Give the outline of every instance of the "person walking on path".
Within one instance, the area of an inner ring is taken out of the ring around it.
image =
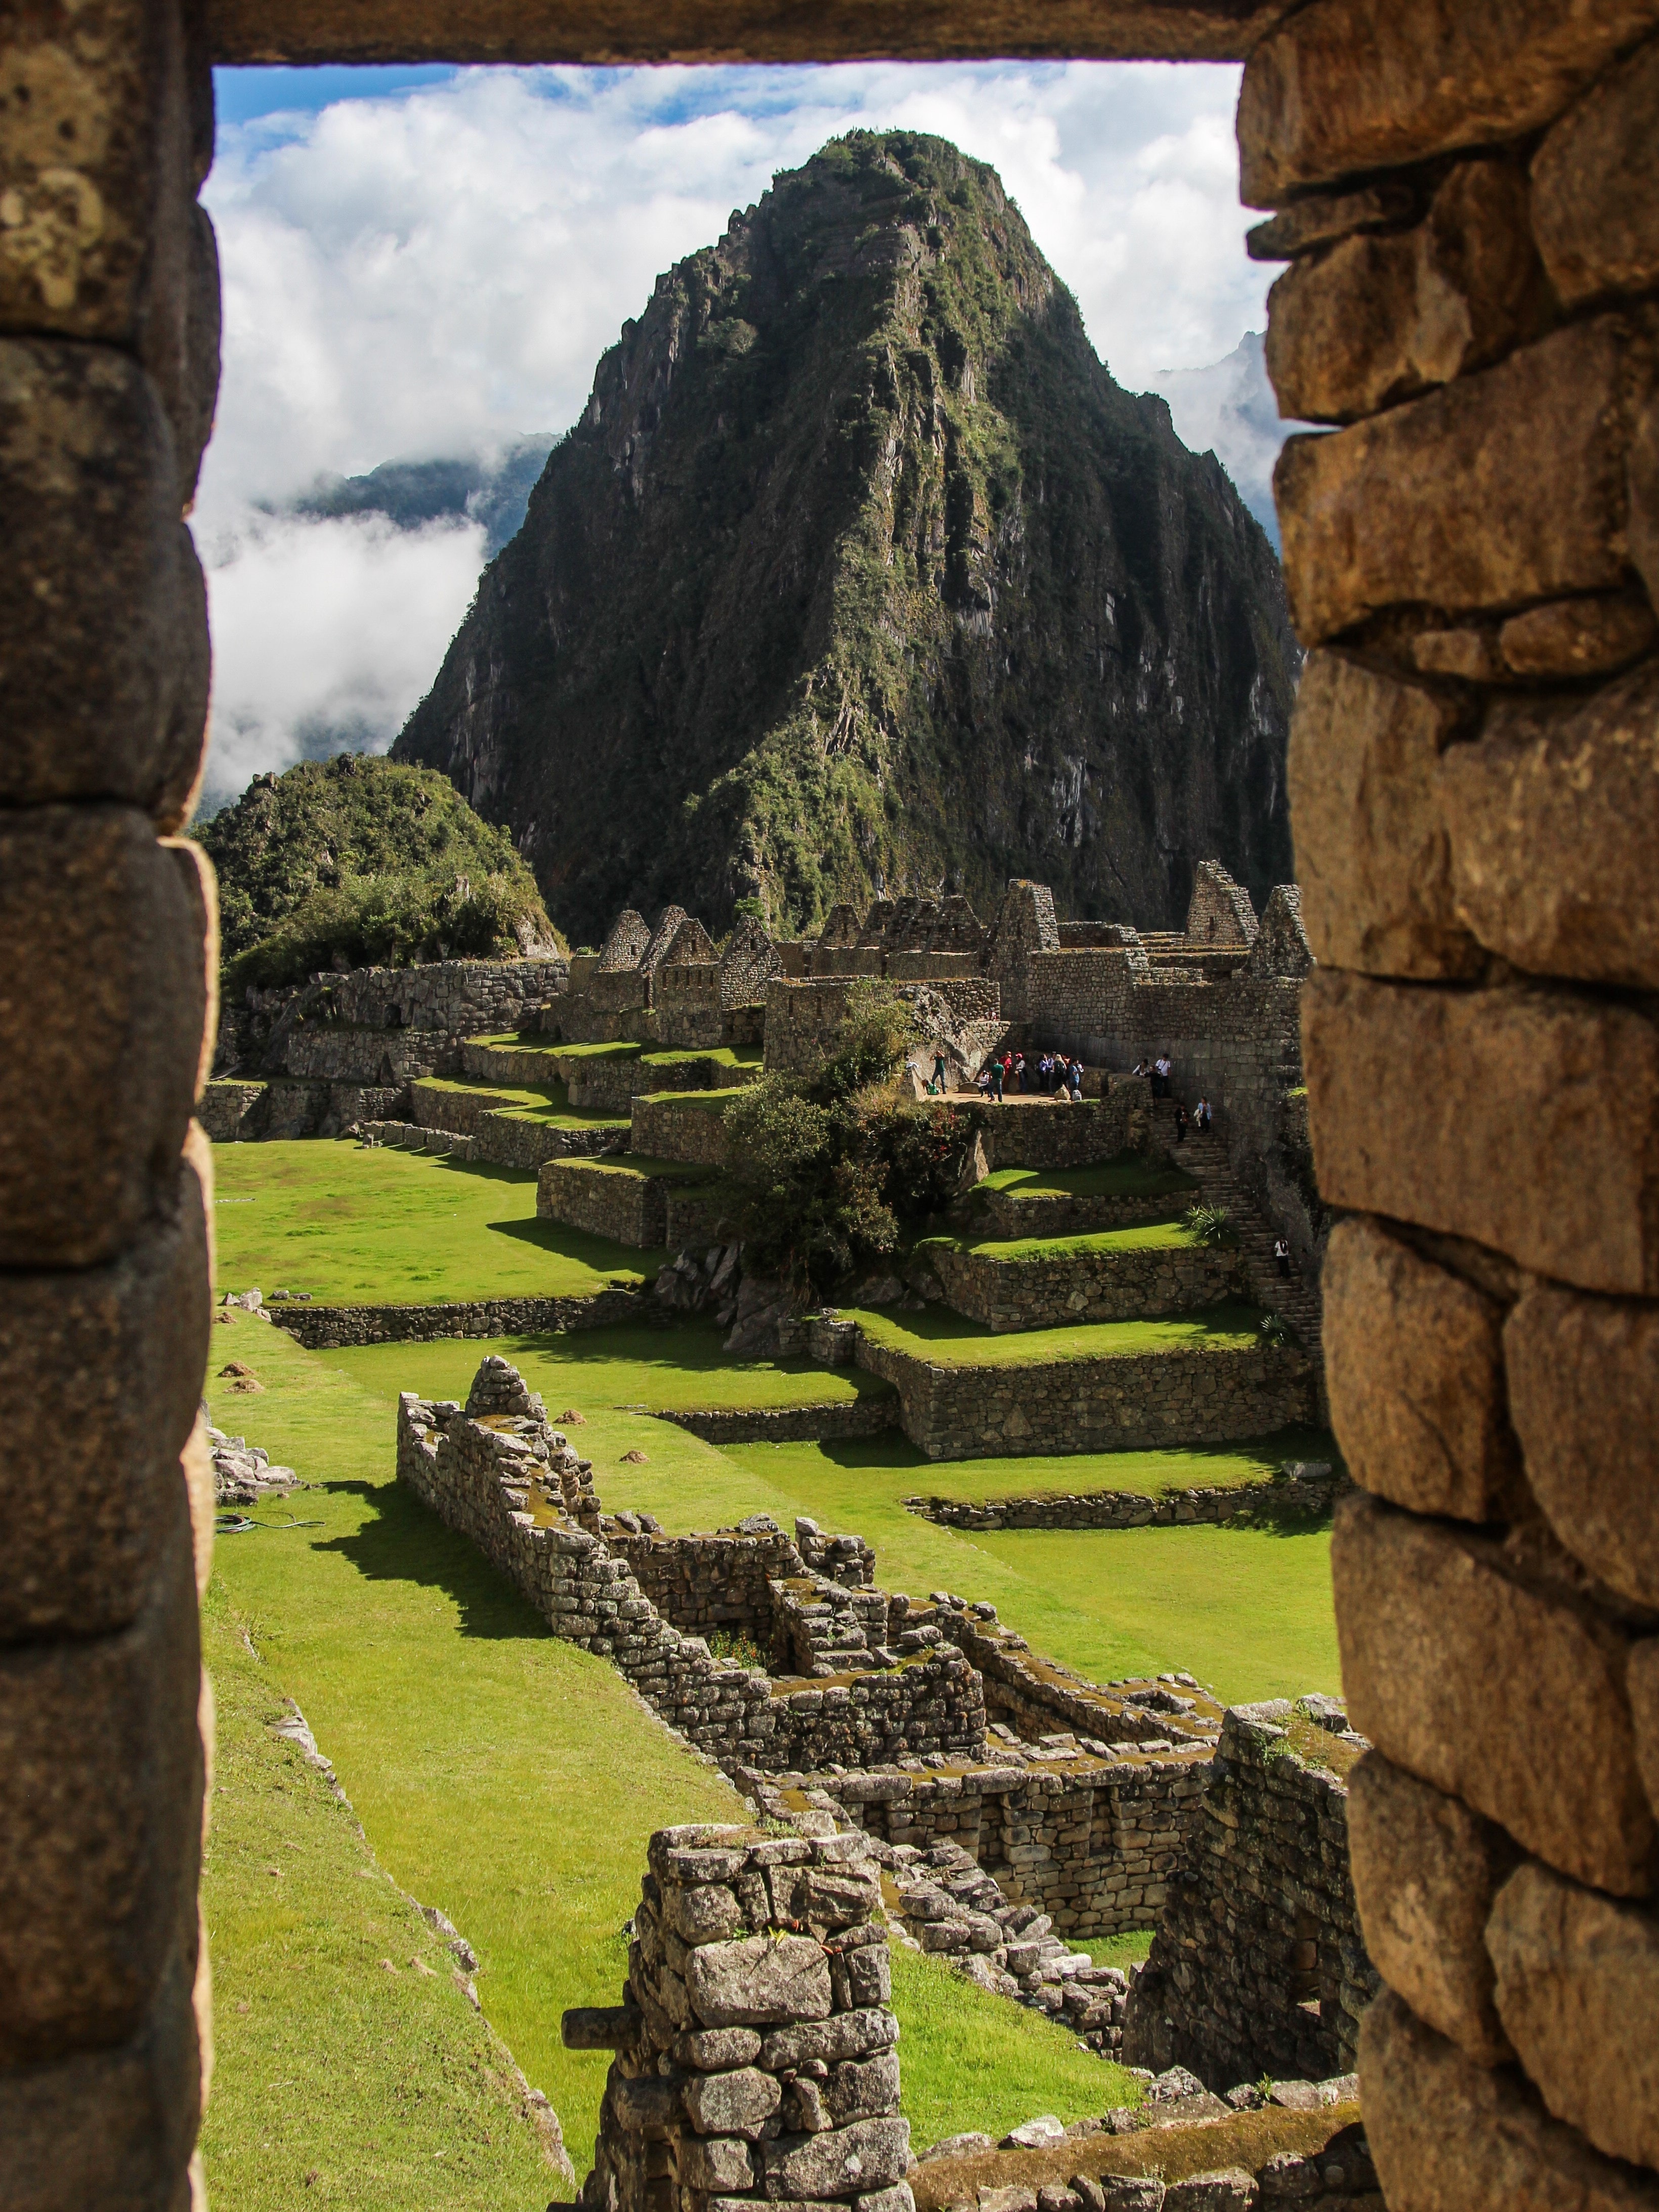
[[[1172,1062],[1167,1053],[1161,1053],[1154,1063],[1152,1083],[1153,1096],[1158,1099],[1169,1097],[1170,1077],[1172,1073]]]
[[[1195,1124],[1200,1133],[1207,1135],[1212,1127],[1212,1114],[1207,1097],[1200,1097],[1195,1111]]]
[[[1005,1060],[1000,1060],[994,1057],[991,1062],[991,1076],[992,1098],[1000,1103],[1003,1099],[1006,1063]]]
[[[1066,1072],[1066,1083],[1069,1097],[1072,1103],[1080,1103],[1082,1095],[1083,1067],[1080,1060],[1073,1057]]]
[[[1177,1102],[1175,1113],[1175,1137],[1177,1144],[1183,1143],[1188,1124],[1188,1118],[1184,1106]]]
[[[1281,1278],[1289,1279],[1291,1273],[1291,1258],[1289,1243],[1282,1234],[1275,1238],[1273,1248],[1273,1255],[1278,1273]]]

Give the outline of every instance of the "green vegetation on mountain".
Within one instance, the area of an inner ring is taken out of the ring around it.
[[[1274,553],[1216,461],[1180,444],[1164,402],[1117,386],[993,170],[937,138],[896,131],[836,139],[659,282],[643,313],[600,362],[585,416],[550,458],[519,535],[490,566],[433,687],[396,744],[395,757],[435,766],[513,831],[562,925],[597,943],[619,907],[683,901],[718,929],[757,904],[775,927],[811,926],[836,898],[951,887],[988,908],[1011,873],[1052,882],[1065,911],[1169,927],[1183,910],[1198,859],[1217,854],[1260,900],[1292,867],[1283,764],[1297,659]]]
[[[481,819],[443,776],[378,757],[350,754],[255,777],[240,799],[200,826],[197,833],[219,875],[222,954],[233,988],[293,982],[332,965],[399,964],[440,957],[514,957],[560,945],[532,874],[506,832]]]

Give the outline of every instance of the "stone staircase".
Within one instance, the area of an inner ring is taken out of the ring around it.
[[[1158,1131],[1176,1163],[1199,1179],[1205,1203],[1225,1207],[1243,1253],[1253,1294],[1264,1310],[1279,1315],[1291,1327],[1322,1372],[1322,1303],[1315,1288],[1308,1282],[1292,1251],[1289,1278],[1279,1276],[1273,1257],[1275,1233],[1233,1168],[1224,1140],[1218,1133],[1202,1134],[1190,1121],[1185,1141],[1176,1144],[1175,1133],[1176,1101],[1166,1099],[1155,1102],[1152,1109]]]

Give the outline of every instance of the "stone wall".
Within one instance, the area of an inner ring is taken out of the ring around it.
[[[993,1170],[1019,1166],[1036,1170],[1060,1170],[1096,1164],[1147,1144],[1151,1138],[1150,1091],[1144,1081],[1126,1077],[1109,1084],[1104,1096],[1076,1103],[993,1103],[970,1108],[983,1137],[988,1164]]]
[[[475,1419],[454,1404],[428,1404],[404,1393],[398,1415],[398,1475],[433,1511],[468,1537],[562,1638],[614,1662],[665,1721],[730,1771],[872,1764],[906,1757],[983,1752],[985,1711],[974,1671],[954,1647],[827,1681],[774,1683],[765,1672],[715,1662],[701,1637],[684,1635],[663,1619],[623,1556],[600,1534],[571,1519],[565,1500],[580,1462],[514,1376],[526,1413]]]
[[[1225,1522],[1243,1516],[1247,1521],[1263,1510],[1273,1516],[1321,1517],[1329,1513],[1344,1483],[1331,1468],[1316,1464],[1288,1468],[1269,1480],[1231,1486],[1190,1486],[1150,1496],[1121,1490],[1000,1497],[981,1504],[935,1497],[915,1496],[904,1501],[909,1510],[938,1524],[968,1532],[1013,1528],[1112,1528]]]
[[[974,1221],[987,1238],[1011,1240],[1088,1233],[1150,1222],[1179,1219],[1199,1193],[1196,1183],[1191,1189],[1154,1197],[1079,1196],[1059,1194],[1023,1198],[1015,1193],[980,1188],[973,1195]]]
[[[636,1097],[632,1106],[632,1132],[629,1150],[641,1156],[720,1169],[726,1165],[726,1154],[723,1125],[723,1103],[704,1103],[680,1097]]]
[[[1025,1454],[1061,1454],[1231,1441],[1265,1435],[1312,1419],[1315,1376],[1307,1358],[1292,1346],[1258,1346],[1239,1350],[1186,1350],[1001,1366],[949,1365],[884,1346],[860,1328],[855,1357],[859,1364],[896,1386],[904,1433],[931,1459]]]
[[[1200,1309],[1248,1294],[1243,1256],[1235,1247],[1178,1245],[1068,1254],[1062,1263],[1052,1258],[1001,1259],[994,1247],[977,1250],[941,1242],[928,1244],[925,1252],[952,1309],[999,1333],[1171,1315]]]
[[[853,1400],[771,1408],[657,1409],[657,1418],[669,1420],[711,1443],[720,1445],[754,1442],[827,1441],[877,1435],[896,1426],[897,1398],[872,1391]]]
[[[538,1334],[617,1325],[656,1324],[665,1318],[659,1303],[644,1287],[609,1289],[587,1297],[528,1297],[404,1305],[374,1304],[282,1304],[264,1308],[271,1318],[309,1350],[382,1342],[413,1342]]]
[[[1188,1822],[1180,1868],[1172,1882],[1146,1966],[1132,1984],[1122,2045],[1127,2063],[1187,2066],[1213,2089],[1281,2073],[1314,2081],[1351,2070],[1357,2053],[1360,2018],[1377,1984],[1360,1932],[1348,1867],[1347,1790],[1336,1769],[1357,1739],[1333,1737],[1281,1702],[1227,1711],[1212,1775]],[[1324,1711],[1333,1701],[1307,1701]]]
[[[912,2212],[908,2123],[899,2117],[899,2069],[878,1871],[859,1835],[769,1833],[757,1829],[696,1825],[653,1835],[620,2005],[566,2013],[563,2039],[574,2049],[612,2049],[592,2172],[582,2185],[582,2202],[595,2212],[663,2212],[663,2207],[777,2202],[860,2212]]]
[[[538,1173],[537,1214],[615,1243],[647,1249],[659,1248],[666,1243],[666,1196],[671,1180],[626,1169],[611,1169],[583,1162],[556,1159],[544,1163]]]
[[[726,1533],[668,1537],[657,1533],[632,1533],[612,1521],[605,1528],[606,1540],[617,1555],[626,1559],[641,1587],[665,1620],[682,1631],[702,1634],[724,1629],[749,1637],[764,1651],[771,1648],[774,1632],[773,1580],[806,1575],[807,1570],[794,1543],[780,1530],[763,1531],[745,1535]]]

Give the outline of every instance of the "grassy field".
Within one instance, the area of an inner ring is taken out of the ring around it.
[[[269,1667],[245,1641],[224,1581],[216,1576],[204,1610],[204,1654],[215,1686],[217,1747],[202,1895],[212,1944],[216,2069],[201,2138],[211,2200],[239,2212],[270,2212],[303,2202],[402,2212],[441,2193],[445,2206],[487,2212],[508,2205],[539,2209],[559,2183],[526,2117],[507,2053],[465,1997],[447,1952],[377,1864],[355,1820],[319,1772],[269,1726],[288,1713]]]
[[[938,1305],[919,1313],[843,1309],[877,1344],[939,1366],[1006,1367],[1084,1359],[1100,1359],[1170,1351],[1250,1349],[1259,1340],[1260,1313],[1254,1308],[1227,1303],[1185,1316],[1079,1325],[995,1334],[982,1324]]]
[[[264,1664],[256,1689],[266,1711],[281,1695],[295,1698],[336,1766],[378,1863],[400,1887],[447,1912],[479,1953],[478,1992],[487,2019],[559,2112],[579,2172],[589,2155],[606,2060],[562,2051],[557,2023],[567,2005],[615,2002],[625,1969],[625,1937],[651,1829],[679,1820],[738,1817],[739,1804],[723,1778],[677,1747],[605,1662],[559,1642],[465,1540],[445,1529],[392,1482],[392,1402],[356,1371],[356,1357],[308,1354],[277,1329],[240,1315],[215,1330],[215,1352],[253,1368],[262,1395],[210,1400],[222,1424],[247,1433],[317,1485],[253,1516],[261,1527],[219,1539],[216,1563],[228,1620],[247,1629]],[[1062,2032],[906,1954],[896,1970],[908,2112],[921,2144],[971,2124],[1006,2125],[1042,2109],[1075,2118],[1122,2100],[1127,2085]],[[231,1863],[228,1830],[225,1869],[210,1889],[210,1926],[222,1992],[273,1972],[246,1873]],[[268,2137],[259,2100],[230,2095],[211,2139],[226,2169],[241,2171]],[[288,2012],[269,2032],[289,2051],[302,2050],[333,1985],[296,1978],[273,1983]],[[617,1415],[623,1429],[670,1440],[653,1468],[714,1464],[745,1492],[757,1486],[720,1454],[680,1431]],[[383,1346],[403,1360],[431,1350],[474,1366],[486,1346]],[[416,1934],[380,1935],[376,1957],[428,1956]],[[367,2093],[403,2047],[391,2034],[360,2072]],[[347,2005],[338,2021],[348,2050],[378,2030]],[[409,2080],[445,2079],[446,2045]],[[359,2125],[341,2062],[342,2131]],[[240,2206],[291,2201],[226,2189],[221,2200]],[[416,2191],[349,2200],[378,2205],[422,2202]],[[331,2048],[317,2032],[318,2064]]]
[[[770,1511],[787,1529],[803,1513],[836,1530],[856,1530],[876,1547],[878,1580],[919,1595],[940,1587],[994,1603],[1038,1650],[1099,1678],[1188,1668],[1232,1700],[1340,1688],[1329,1579],[1328,1528],[1158,1528],[1047,1535],[1042,1531],[964,1535],[908,1512],[902,1500],[915,1493],[978,1499],[1013,1493],[1117,1488],[1144,1492],[1259,1480],[1288,1459],[1333,1457],[1329,1436],[1298,1429],[1251,1446],[929,1463],[896,1432],[842,1443],[713,1446],[648,1414],[651,1408],[824,1402],[872,1385],[860,1371],[723,1362],[713,1329],[687,1326],[669,1331],[591,1330],[561,1337],[350,1347],[325,1358],[379,1398],[388,1436],[399,1390],[463,1400],[481,1358],[498,1352],[518,1364],[556,1416],[580,1413],[584,1425],[570,1432],[594,1464],[596,1486],[605,1507],[649,1510],[673,1533],[732,1525],[752,1511]],[[1055,1579],[1041,1547],[1077,1547],[1062,1582]]]
[[[921,1240],[916,1249],[922,1255],[940,1246],[998,1261],[1056,1261],[1146,1250],[1195,1248],[1203,1241],[1184,1221],[1176,1218],[1165,1221],[1137,1224],[1118,1229],[1049,1237],[1035,1237],[1016,1239],[981,1239],[970,1236],[930,1237]]]
[[[536,1179],[488,1165],[337,1140],[219,1146],[215,1151],[217,1281],[219,1288],[307,1291],[319,1302],[407,1303],[515,1296],[578,1296],[649,1279],[670,1255],[640,1252],[536,1217]]]
[[[567,1128],[625,1127],[628,1124],[628,1116],[574,1109],[569,1106],[567,1085],[553,1077],[545,1085],[518,1085],[479,1080],[434,1078],[418,1079],[413,1090],[468,1096],[483,1096],[502,1103],[490,1110],[499,1110],[514,1119],[532,1121],[540,1126]]]
[[[1179,1194],[1198,1188],[1197,1179],[1174,1166],[1152,1168],[1140,1153],[1124,1152],[1104,1163],[1071,1170],[1038,1170],[1012,1167],[994,1171],[979,1188],[1007,1192],[1018,1197],[1068,1195],[1081,1197],[1150,1197]]]

